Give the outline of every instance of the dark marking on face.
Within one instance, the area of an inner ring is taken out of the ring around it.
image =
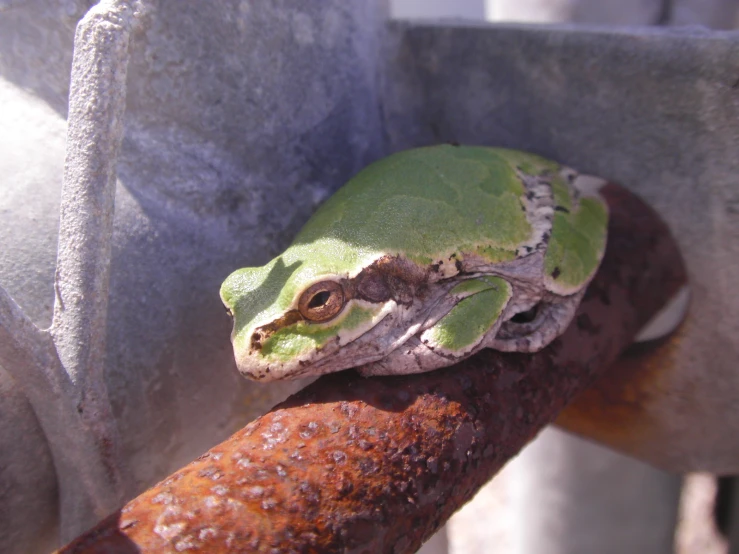
[[[432,272],[438,273],[440,266],[441,262],[433,264],[430,267]]]
[[[390,289],[392,298],[399,304],[410,305],[417,296],[422,296],[425,291],[428,280],[428,274],[426,270],[421,268],[414,263],[406,259],[399,256],[393,257],[387,256],[379,260],[375,264],[380,272],[385,275],[387,283]]]
[[[384,302],[390,299],[390,292],[385,277],[378,271],[364,270],[353,280],[355,285],[354,294],[355,297],[375,303]]]
[[[455,260],[455,266],[458,272],[461,273],[463,272],[463,265],[461,261],[459,260]]]
[[[570,213],[570,212],[566,207],[560,206],[555,206],[554,210],[566,213]]]
[[[551,278],[556,279],[560,276],[561,272],[559,267],[555,267],[551,274]]]
[[[288,326],[303,320],[304,318],[296,308],[287,312],[281,317],[270,323],[257,328],[253,333],[251,337],[251,350],[258,351],[262,348],[264,341],[280,329]]]
[[[410,305],[415,297],[424,291],[428,278],[427,273],[415,264],[399,256],[384,256],[365,269],[355,278],[350,281],[350,286],[353,290],[353,296],[374,303],[385,302],[391,299],[399,304]]]

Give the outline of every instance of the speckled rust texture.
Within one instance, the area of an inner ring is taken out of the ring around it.
[[[423,375],[364,379],[351,371],[322,378],[133,501],[63,549],[63,553],[198,552],[352,552],[372,554],[412,552],[566,406],[570,399],[589,385],[632,339],[635,332],[669,297],[672,290],[663,283],[685,278],[680,258],[665,227],[648,207],[624,189],[611,185],[604,190],[611,209],[608,249],[601,270],[593,282],[573,324],[563,336],[538,354],[504,354],[488,350],[456,366]]]

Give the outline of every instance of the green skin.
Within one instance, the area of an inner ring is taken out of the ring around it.
[[[319,208],[286,251],[263,267],[238,269],[222,283],[221,298],[234,319],[232,338],[238,368],[248,377],[264,381],[322,374],[357,366],[364,375],[417,373],[450,365],[484,348],[529,352],[543,348],[564,331],[601,260],[606,245],[607,207],[594,189],[605,182],[528,153],[494,148],[441,145],[399,152],[365,168]]]

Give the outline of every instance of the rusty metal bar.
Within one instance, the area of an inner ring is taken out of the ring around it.
[[[642,201],[618,186],[608,185],[604,191],[612,211],[608,249],[602,268],[590,288],[574,322],[563,336],[538,354],[506,354],[488,351],[453,367],[423,375],[363,379],[352,371],[324,377],[294,396],[145,493],[60,551],[66,554],[153,552],[413,552],[510,459],[611,363],[639,329],[685,281],[685,272],[676,246],[662,222]]]

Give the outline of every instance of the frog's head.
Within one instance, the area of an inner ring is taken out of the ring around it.
[[[407,329],[403,322],[411,300],[423,286],[425,275],[416,265],[399,258],[359,250],[335,239],[323,239],[314,243],[293,245],[281,255],[262,267],[240,269],[231,274],[222,285],[220,293],[225,306],[234,319],[232,340],[239,372],[250,378],[263,381],[286,379],[341,370],[381,359]]]

